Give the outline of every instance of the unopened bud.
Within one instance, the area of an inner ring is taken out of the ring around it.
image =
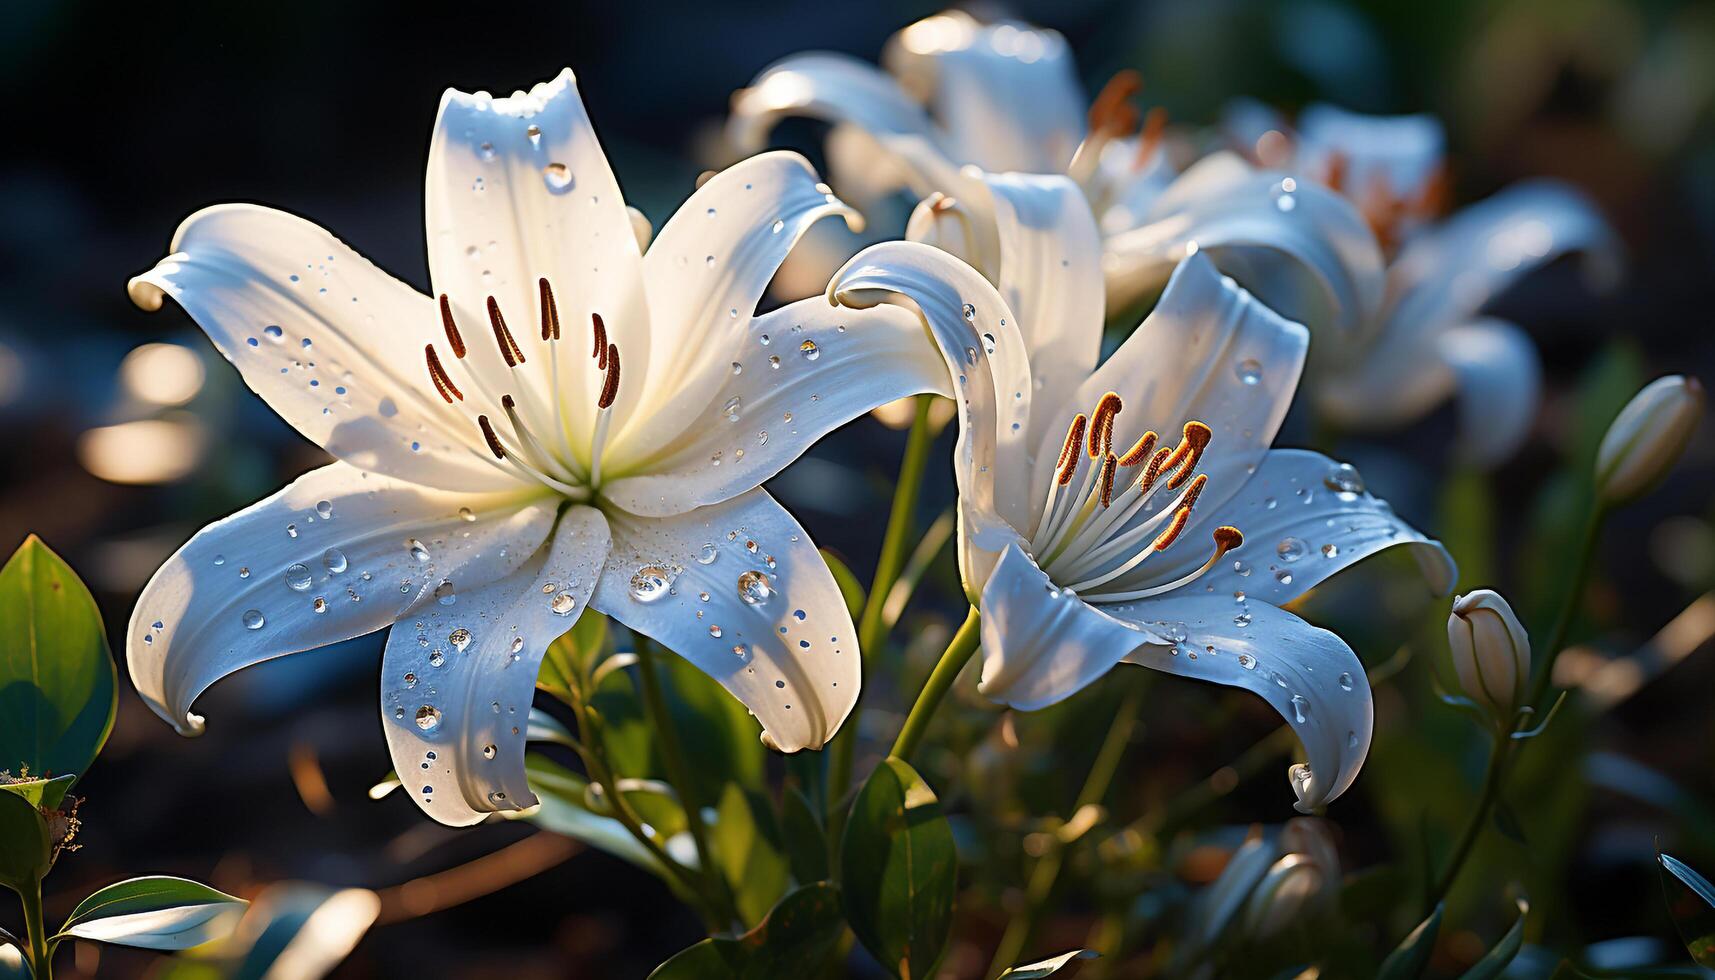
[[[1242,931],[1253,941],[1264,941],[1279,934],[1293,924],[1313,917],[1333,899],[1335,887],[1340,877],[1340,865],[1337,851],[1325,825],[1319,820],[1299,818],[1289,822],[1283,829],[1278,842],[1281,853],[1250,893],[1242,913]]]
[[[1705,393],[1697,379],[1675,374],[1655,380],[1636,394],[1613,420],[1600,445],[1596,469],[1596,487],[1603,503],[1616,504],[1636,499],[1659,482],[1676,463],[1694,433],[1704,409]]]
[[[1527,684],[1530,670],[1530,645],[1526,632],[1504,598],[1492,590],[1478,590],[1456,598],[1447,626],[1452,663],[1465,695],[1491,711],[1504,723],[1509,723]]]

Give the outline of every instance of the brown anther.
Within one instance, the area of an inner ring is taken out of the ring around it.
[[[541,340],[558,340],[561,332],[557,308],[549,281],[545,278],[540,278],[539,283],[541,314]]]
[[[1425,217],[1435,217],[1445,212],[1451,199],[1452,184],[1451,175],[1445,163],[1439,163],[1422,185],[1413,204],[1413,208],[1418,215]]]
[[[1111,447],[1114,421],[1123,404],[1117,393],[1109,391],[1100,398],[1092,413],[1088,435],[1087,452],[1091,459],[1097,459]]]
[[[1170,547],[1186,527],[1195,503],[1207,481],[1207,475],[1199,475],[1184,494],[1169,524],[1156,539],[1152,546],[1155,551],[1163,551]]]
[[[618,350],[616,346],[610,343],[606,349],[605,364],[606,373],[602,390],[598,400],[598,409],[606,409],[612,405],[616,397],[620,379],[620,363]]]
[[[1144,433],[1127,452],[1119,457],[1118,464],[1123,467],[1135,466],[1145,461],[1153,452],[1159,436],[1152,429]]]
[[[1138,479],[1138,486],[1140,494],[1147,494],[1159,477],[1163,467],[1173,450],[1167,447],[1160,447],[1151,458],[1147,466]]]
[[[594,344],[591,357],[596,359],[598,369],[605,370],[606,365],[605,360],[608,343],[604,322],[600,314],[592,312],[591,316],[594,336]]]
[[[1347,156],[1339,151],[1331,151],[1326,162],[1326,172],[1324,182],[1329,188],[1337,192],[1344,193],[1349,171],[1349,162]]]
[[[1100,503],[1103,508],[1110,507],[1112,500],[1112,495],[1117,467],[1117,457],[1112,452],[1108,452],[1104,458],[1099,477],[1100,495]]]
[[[1219,555],[1236,549],[1242,546],[1244,539],[1242,532],[1234,526],[1219,526],[1212,533]]]
[[[504,360],[509,368],[525,362],[525,357],[508,329],[495,298],[491,296],[486,301],[487,310],[496,341]]]
[[[1194,506],[1208,481],[1207,474],[1199,474],[1192,482],[1183,495],[1180,506],[1189,509]]]
[[[503,394],[502,399],[501,399],[503,407],[509,411],[516,407],[515,399],[509,394]]]
[[[1184,424],[1181,442],[1165,465],[1166,470],[1178,469],[1168,481],[1167,486],[1171,489],[1176,489],[1187,481],[1196,467],[1205,448],[1212,439],[1212,430],[1204,423],[1194,420]]]
[[[931,210],[938,213],[954,210],[958,205],[956,199],[952,197],[935,191],[932,202],[930,205]]]
[[[456,399],[463,401],[462,392],[455,386],[442,365],[432,344],[424,346],[428,369],[432,380],[438,393],[450,404]]]
[[[1070,482],[1079,448],[1082,442],[1088,420],[1084,414],[1078,413],[1072,422],[1058,460],[1055,465],[1058,485],[1063,486]]]
[[[1134,170],[1140,171],[1147,167],[1158,150],[1162,140],[1168,118],[1167,110],[1162,106],[1153,106],[1146,114],[1142,134],[1139,140],[1137,155],[1134,160]]]
[[[495,457],[502,460],[506,459],[506,452],[486,415],[478,415],[478,422],[488,446]]]
[[[1143,89],[1142,74],[1130,68],[1114,73],[1092,102],[1088,117],[1088,129],[1093,134],[1105,134],[1110,136],[1130,131],[1130,126],[1123,125],[1129,112],[1131,125],[1135,126],[1136,110],[1129,105],[1129,100]]]
[[[462,359],[466,356],[467,348],[457,327],[453,317],[448,296],[444,293],[439,296],[439,306],[445,333],[454,355],[457,359]]]

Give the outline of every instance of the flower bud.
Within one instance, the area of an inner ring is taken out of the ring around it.
[[[1611,423],[1599,447],[1596,471],[1597,492],[1604,503],[1617,504],[1636,499],[1659,482],[1679,459],[1695,430],[1703,412],[1705,397],[1703,388],[1695,378],[1675,374],[1655,380],[1634,396]]]
[[[1456,598],[1448,623],[1448,636],[1453,666],[1465,695],[1490,710],[1504,723],[1510,721],[1527,684],[1530,670],[1530,649],[1528,636],[1504,598],[1491,590],[1479,590]]]
[[[1333,899],[1340,872],[1338,853],[1324,823],[1315,819],[1298,818],[1288,822],[1280,834],[1278,845],[1282,853],[1252,890],[1242,912],[1242,931],[1253,941],[1266,941],[1295,923],[1313,917]]]

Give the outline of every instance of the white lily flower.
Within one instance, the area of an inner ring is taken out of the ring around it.
[[[1320,806],[1349,787],[1370,745],[1373,707],[1361,663],[1343,641],[1280,608],[1342,568],[1389,546],[1412,545],[1435,589],[1449,591],[1455,571],[1446,551],[1399,520],[1350,467],[1309,451],[1269,449],[1296,388],[1309,337],[1305,328],[1274,315],[1197,253],[1180,264],[1155,310],[1105,363],[1097,366],[1103,317],[1098,233],[1079,189],[1065,177],[993,178],[1001,292],[951,253],[916,242],[882,243],[856,256],[829,287],[832,300],[863,308],[904,296],[917,307],[941,345],[962,402],[956,469],[960,492],[960,558],[967,591],[982,612],[982,693],[1002,703],[1029,710],[1062,700],[1123,661],[1244,689],[1262,696],[1295,728],[1310,758],[1290,774],[1302,809]]]
[[[1128,101],[1141,84],[1134,72],[1121,72],[1089,103],[1080,88],[1067,44],[1058,33],[1011,21],[985,25],[956,10],[914,23],[891,38],[882,57],[885,70],[846,55],[822,52],[794,55],[773,64],[734,97],[728,130],[731,143],[746,153],[762,148],[779,118],[802,114],[834,123],[826,148],[834,182],[860,204],[903,187],[920,199],[936,193],[952,196],[986,223],[987,195],[972,192],[973,181],[1008,172],[1072,175],[1099,219],[1108,307],[1117,313],[1160,289],[1175,264],[1195,248],[1262,294],[1260,280],[1282,256],[1320,285],[1319,301],[1349,329],[1356,310],[1380,303],[1380,263],[1361,218],[1334,193],[1309,185],[1281,205],[1278,177],[1253,173],[1240,159],[1224,155],[1177,174],[1166,152],[1163,112],[1153,109],[1142,128]],[[1201,193],[1219,182],[1218,198]]]
[[[195,536],[160,569],[141,595],[126,635],[131,675],[142,698],[186,735],[203,727],[191,704],[214,681],[245,666],[395,625],[385,649],[380,708],[393,759],[413,798],[438,821],[460,825],[535,803],[523,770],[526,719],[542,654],[588,606],[676,650],[721,683],[759,718],[765,741],[786,752],[821,746],[841,724],[859,691],[856,633],[834,580],[802,527],[760,487],[823,434],[883,402],[947,385],[917,318],[900,310],[844,311],[816,299],[757,316],[756,302],[793,242],[818,218],[852,214],[795,154],[771,153],[738,164],[699,187],[646,251],[568,72],[508,99],[450,91],[443,97],[429,152],[426,201],[432,296],[391,278],[322,228],[278,210],[225,204],[193,214],[176,233],[168,257],[129,284],[134,302],[153,310],[168,296],[185,308],[270,407],[338,459]]]
[[[1267,108],[1246,100],[1228,111],[1227,126],[1231,138],[1284,182],[1326,185],[1346,195],[1371,225],[1387,263],[1384,273],[1367,255],[1349,274],[1370,284],[1381,275],[1380,303],[1358,307],[1358,326],[1341,345],[1320,345],[1311,366],[1311,383],[1319,409],[1338,424],[1359,431],[1387,430],[1411,422],[1453,396],[1460,416],[1459,453],[1474,464],[1493,465],[1510,457],[1530,431],[1540,400],[1540,363],[1533,343],[1521,327],[1482,312],[1487,304],[1529,273],[1567,254],[1581,254],[1587,282],[1601,290],[1617,280],[1622,266],[1622,245],[1595,205],[1576,189],[1552,179],[1523,181],[1444,218],[1446,191],[1445,138],[1439,121],[1429,115],[1367,116],[1317,104],[1302,112],[1297,132]],[[1285,297],[1266,296],[1279,310],[1315,323],[1316,314]],[[1221,199],[1220,189],[1211,188],[1211,204]]]

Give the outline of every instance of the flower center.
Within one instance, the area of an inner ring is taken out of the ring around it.
[[[1183,534],[1197,500],[1208,483],[1208,475],[1194,472],[1214,434],[1207,424],[1194,420],[1185,423],[1177,447],[1158,446],[1158,433],[1148,430],[1121,454],[1113,449],[1114,424],[1124,404],[1115,392],[1107,392],[1088,415],[1079,412],[1071,421],[1030,547],[1049,579],[1096,602],[1119,602],[1145,598],[1182,587],[1208,571],[1224,554],[1242,545],[1243,534],[1235,527],[1221,526],[1213,530],[1214,553],[1198,568],[1169,582],[1145,586],[1136,571],[1153,555],[1168,550]]]
[[[425,345],[425,364],[437,394],[467,415],[480,431],[496,466],[574,500],[588,500],[601,485],[601,463],[621,376],[619,349],[609,338],[600,313],[591,313],[592,339],[591,360],[601,379],[596,402],[596,418],[587,453],[587,469],[573,450],[571,431],[559,395],[559,344],[563,332],[551,284],[544,278],[539,279],[540,338],[549,351],[550,402],[539,405],[535,387],[522,371],[528,359],[510,329],[495,297],[487,296],[485,306],[494,342],[509,373],[499,391],[467,361],[469,351],[446,293],[438,297],[442,324],[454,369],[472,392],[468,400],[432,343]],[[504,426],[498,428],[491,418],[504,418]]]

